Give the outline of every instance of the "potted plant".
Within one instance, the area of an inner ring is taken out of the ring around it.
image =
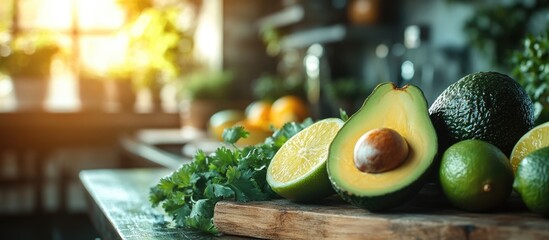
[[[132,68],[127,63],[123,63],[110,67],[105,74],[106,84],[107,101],[117,106],[120,111],[134,111],[136,99],[135,83],[132,80]]]
[[[206,130],[209,118],[216,112],[225,109],[244,108],[245,104],[234,100],[232,92],[233,73],[226,71],[211,71],[203,70],[192,73],[178,82],[178,95],[181,105],[181,117],[183,126],[190,126]]]
[[[79,96],[81,104],[81,109],[88,111],[97,111],[103,109],[106,101],[105,86],[102,76],[95,71],[81,66],[78,75],[78,84]]]
[[[27,35],[22,35],[11,39],[7,42],[1,43],[3,49],[0,61],[0,72],[11,77],[14,88],[14,92],[20,109],[33,108],[40,108],[46,98],[50,75],[51,62],[56,54],[60,52],[58,45],[54,42],[45,34],[31,34]]]
[[[164,85],[174,82],[184,73],[191,71],[197,65],[192,55],[193,45],[192,28],[185,29],[178,25],[184,7],[191,7],[179,4],[156,6],[152,3],[148,1],[137,1],[138,5],[132,1],[120,1],[119,3],[126,8],[131,19],[125,30],[127,30],[130,37],[130,42],[128,54],[128,59],[129,63],[132,67],[132,79],[137,88],[149,91],[153,108],[160,109],[160,93]]]

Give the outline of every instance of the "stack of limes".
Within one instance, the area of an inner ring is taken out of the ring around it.
[[[529,131],[518,141],[513,150],[511,156],[511,162],[515,171],[515,179],[513,187],[520,194],[522,199],[528,208],[534,212],[541,214],[545,216],[549,216],[549,121],[536,127]]]
[[[523,201],[530,210],[549,217],[549,123],[545,123],[534,128],[521,137],[514,147],[512,152],[510,161],[498,148],[491,144],[480,140],[467,140],[456,143],[447,149],[443,154],[439,174],[441,186],[445,194],[452,204],[462,209],[470,211],[487,211],[495,208],[504,202],[513,188],[520,194]]]

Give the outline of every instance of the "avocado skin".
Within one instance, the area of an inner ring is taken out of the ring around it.
[[[439,142],[439,154],[451,145],[461,140],[476,139],[487,141],[495,145],[509,156],[516,142],[529,130],[534,127],[534,110],[532,102],[524,90],[518,83],[508,76],[497,72],[478,72],[466,76],[449,86],[435,101],[429,109],[430,117],[438,134]]]
[[[405,187],[399,190],[382,195],[376,196],[358,196],[342,189],[330,177],[330,181],[335,192],[344,200],[358,207],[374,212],[382,212],[400,206],[409,201],[419,192],[431,175],[432,170],[435,165],[433,163],[420,177]]]

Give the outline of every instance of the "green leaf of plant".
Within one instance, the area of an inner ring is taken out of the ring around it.
[[[231,149],[224,147],[217,149],[213,154],[207,155],[201,150],[194,155],[191,163],[183,165],[169,176],[163,178],[150,190],[149,199],[153,207],[161,204],[166,213],[172,217],[177,225],[186,227],[214,234],[218,233],[212,221],[214,207],[218,200],[233,198],[237,201],[265,200],[277,196],[270,188],[265,179],[267,166],[280,147],[291,137],[311,124],[312,120],[308,119],[302,123],[289,123],[278,130],[262,144],[238,149]],[[248,135],[241,126],[226,130],[224,134],[225,141],[230,144],[234,144],[239,139]]]
[[[240,138],[246,138],[249,136],[249,132],[248,132],[241,126],[236,126],[234,127],[228,128],[223,131],[222,137],[225,143],[231,144],[235,144]]]
[[[226,186],[218,184],[211,184],[206,187],[205,191],[204,196],[210,199],[225,199],[229,198],[234,197],[235,192],[230,188]]]

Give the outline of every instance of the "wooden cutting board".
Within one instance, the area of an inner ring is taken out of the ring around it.
[[[522,240],[531,239],[549,239],[549,220],[528,211],[517,195],[512,195],[504,205],[491,213],[470,213],[457,210],[450,205],[439,192],[431,188],[426,188],[411,201],[403,206],[388,212],[380,213],[373,213],[350,205],[335,197],[329,198],[315,204],[304,204],[296,203],[286,200],[277,200],[261,202],[243,203],[224,201],[217,204],[215,208],[214,222],[221,232],[228,234],[273,239],[518,239]]]

